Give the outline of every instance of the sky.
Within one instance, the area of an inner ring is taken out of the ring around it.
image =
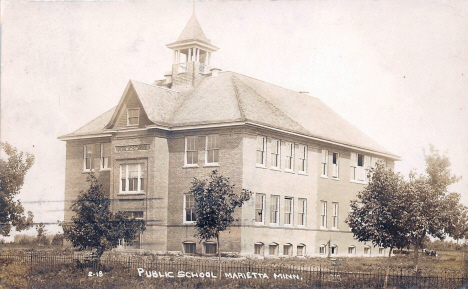
[[[195,9],[197,17],[206,35],[219,50],[212,55],[212,66],[250,76],[297,91],[308,91],[390,151],[402,157],[394,169],[406,175],[412,168],[424,173],[423,149],[432,144],[450,157],[453,172],[463,178],[449,189],[461,194],[463,203],[468,203],[468,1],[214,1],[196,1]],[[63,220],[65,176],[65,143],[56,137],[72,132],[116,105],[130,79],[148,83],[164,78],[164,73],[171,69],[173,52],[165,45],[176,41],[193,12],[192,1],[163,0],[157,1],[49,1],[1,0],[1,139],[24,151],[34,154],[36,161],[28,173],[20,197],[26,210],[34,212],[36,222],[51,223],[47,227],[50,233],[58,232],[57,220]]]

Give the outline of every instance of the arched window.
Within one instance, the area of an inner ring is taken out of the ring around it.
[[[335,244],[334,244],[330,247],[330,251],[331,255],[337,255],[338,253],[338,246]]]
[[[269,246],[269,255],[272,256],[277,256],[278,254],[278,243],[271,243]]]
[[[290,243],[288,243],[283,246],[283,255],[288,256],[292,256],[293,250],[293,245]]]
[[[257,255],[263,256],[264,254],[264,243],[260,242],[258,242],[254,244],[254,254]]]
[[[355,255],[356,253],[356,247],[353,245],[352,245],[348,247],[348,254],[351,255]]]
[[[306,247],[305,245],[301,243],[302,244],[298,244],[297,247],[297,256],[305,256],[306,252]]]
[[[370,256],[371,254],[371,247],[369,246],[364,246],[364,255],[366,256]]]
[[[326,246],[327,245],[323,244],[321,246],[320,244],[319,250],[319,254],[321,255],[325,255],[326,253]]]

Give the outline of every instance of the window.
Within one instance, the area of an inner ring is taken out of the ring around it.
[[[320,245],[319,250],[319,254],[323,255],[326,254],[326,245],[322,245],[324,244]]]
[[[293,252],[293,248],[292,244],[288,243],[283,246],[283,255],[288,256],[292,256]]]
[[[129,217],[137,220],[141,220],[143,219],[144,213],[143,211],[129,211],[125,212],[127,213]]]
[[[328,176],[328,150],[322,150],[322,176]]]
[[[144,178],[144,174],[141,168],[141,164],[126,164],[120,166],[120,181],[121,179],[120,192],[123,193],[136,193],[144,191],[144,184],[145,186]]]
[[[278,245],[277,243],[273,243],[269,245],[269,255],[273,256],[277,256],[278,254]]]
[[[278,196],[271,196],[270,213],[270,224],[279,224],[279,217],[280,201],[280,197]]]
[[[217,253],[217,244],[215,243],[206,243],[204,244],[205,246],[205,254],[213,255]]]
[[[305,256],[305,246],[304,244],[301,244],[297,245],[297,256]]]
[[[366,172],[365,167],[367,167],[365,163],[367,158],[363,155],[361,154],[351,153],[351,167],[352,173],[351,171],[352,180],[364,182],[366,179]]]
[[[183,245],[184,253],[187,254],[195,254],[196,252],[196,243],[192,242],[184,242]]]
[[[287,197],[285,197],[285,207],[284,224],[287,225],[292,225],[293,221],[293,198]]]
[[[255,222],[261,224],[259,223],[263,224],[264,223],[264,219],[265,201],[265,195],[263,194],[256,194],[255,203]]]
[[[384,255],[385,253],[385,248],[379,247],[379,255]]]
[[[305,199],[300,199],[302,198],[298,199],[298,225],[303,226],[307,225],[306,224],[306,216],[307,204],[307,200]]]
[[[307,171],[307,146],[305,145],[299,145],[299,172],[306,173]]]
[[[110,167],[110,160],[111,148],[111,144],[109,143],[105,143],[101,144],[101,168],[102,170],[109,169]]]
[[[185,194],[184,197],[184,222],[192,222],[196,221],[196,215],[195,200],[193,194]]]
[[[332,205],[333,209],[332,222],[332,228],[334,229],[338,229],[338,217],[339,207],[337,202],[333,202]]]
[[[354,246],[349,246],[348,249],[348,254],[350,255],[354,255],[356,252],[356,247]]]
[[[264,166],[266,166],[266,137],[262,136],[257,136],[257,165]]]
[[[206,138],[206,163],[209,164],[217,164],[219,161],[219,139],[218,135],[208,135]]]
[[[259,255],[263,256],[264,254],[264,244],[260,242],[259,243],[255,243],[254,246],[254,253],[255,255]]]
[[[295,146],[294,143],[287,143],[286,146],[286,170],[291,171],[295,170],[294,169],[294,150]]]
[[[280,140],[278,140],[274,139],[273,141],[272,139],[272,158],[271,162],[272,162],[271,166],[275,168],[280,168],[280,156],[281,144]]]
[[[370,256],[371,252],[371,250],[370,246],[364,246],[364,255],[366,255]]]
[[[338,246],[335,244],[330,247],[330,251],[331,255],[335,255],[338,254]]]
[[[322,228],[326,228],[327,226],[327,203],[326,201],[322,201],[321,204],[321,226]]]
[[[339,153],[334,152],[333,155],[332,173],[332,177],[336,179],[340,178],[339,177]]]
[[[186,144],[185,142],[185,150],[186,160],[185,165],[190,166],[197,166],[198,164],[198,137],[196,136],[185,137]]]
[[[127,109],[127,126],[135,126],[139,125],[139,108],[131,108]]]
[[[84,170],[87,171],[91,170],[92,168],[92,158],[93,146],[95,145],[85,145],[84,148]]]

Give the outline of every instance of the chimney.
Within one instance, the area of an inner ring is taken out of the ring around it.
[[[222,69],[217,68],[213,68],[212,67],[211,72],[212,77],[217,77],[219,73],[221,70]]]
[[[165,83],[168,84],[172,83],[172,72],[169,71],[164,74],[165,78]]]

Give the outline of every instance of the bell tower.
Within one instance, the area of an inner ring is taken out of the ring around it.
[[[216,46],[212,45],[210,41],[205,35],[194,13],[193,14],[176,42],[168,44],[167,47],[173,50],[172,81],[172,88],[179,90],[185,90],[193,88],[197,80],[201,78],[205,74],[210,74],[210,66],[211,54],[219,49]]]

